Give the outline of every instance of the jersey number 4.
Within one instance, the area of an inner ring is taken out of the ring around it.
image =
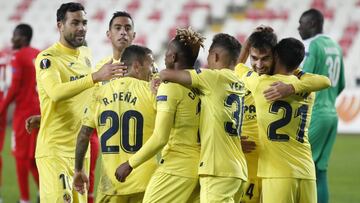
[[[143,134],[143,126],[144,120],[142,115],[139,111],[131,110],[127,111],[122,114],[119,122],[119,115],[114,111],[109,110],[102,112],[99,118],[99,125],[104,126],[109,118],[110,120],[110,128],[104,132],[104,133],[101,137],[101,149],[103,153],[119,153],[119,145],[107,145],[107,141],[118,132],[120,126],[121,128],[121,133],[120,145],[123,150],[128,153],[134,153],[139,150],[142,146]],[[134,129],[131,129],[134,133],[134,144],[132,145],[130,144],[130,120],[133,120],[134,125]]]
[[[289,135],[285,134],[281,134],[277,133],[277,130],[289,124],[292,118],[292,114],[293,110],[290,104],[284,101],[275,101],[270,107],[269,111],[273,114],[278,114],[280,109],[282,109],[284,113],[281,119],[275,121],[271,123],[268,127],[268,132],[267,130],[268,138],[269,140],[276,141],[288,141],[289,139]],[[296,140],[302,143],[304,142],[304,131],[306,123],[307,113],[308,109],[308,105],[301,105],[296,111],[294,117],[295,118],[299,116],[301,121],[297,130],[296,136]]]

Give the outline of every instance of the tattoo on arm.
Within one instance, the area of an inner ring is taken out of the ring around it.
[[[82,126],[82,127],[77,138],[76,150],[75,159],[75,170],[78,171],[82,170],[83,166],[84,159],[87,149],[88,149],[89,141],[90,136],[94,129],[90,127],[84,126]]]

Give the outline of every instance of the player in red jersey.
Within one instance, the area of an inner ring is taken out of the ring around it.
[[[6,93],[0,103],[0,115],[6,114],[6,111],[10,103],[15,102],[15,108],[13,116],[13,136],[12,151],[16,161],[16,169],[20,193],[20,203],[24,203],[29,202],[29,183],[28,176],[31,171],[37,186],[39,182],[39,178],[34,156],[35,152],[37,130],[32,131],[31,135],[27,134],[24,124],[26,118],[32,115],[40,114],[39,100],[36,88],[36,81],[34,61],[39,52],[40,51],[30,46],[30,42],[32,37],[32,28],[26,24],[20,24],[14,29],[12,40],[13,48],[15,51],[11,61],[12,75],[11,85]]]
[[[3,99],[4,95],[8,88],[10,84],[11,76],[11,71],[9,65],[12,53],[12,51],[11,50],[3,49],[0,53],[0,101]],[[0,114],[0,153],[1,153],[2,152],[5,139],[6,129],[6,119],[7,115],[5,111],[3,114]],[[0,154],[0,188],[2,187],[2,182],[3,178],[2,173],[2,165],[3,167],[2,159],[2,155]],[[1,203],[2,199],[0,196],[0,201]]]

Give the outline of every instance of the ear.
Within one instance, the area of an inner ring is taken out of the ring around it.
[[[218,62],[220,60],[220,56],[219,53],[215,53],[215,57],[213,58],[215,58],[215,62]]]
[[[140,71],[141,65],[139,61],[134,61],[132,67],[132,68],[136,74],[140,74],[139,73],[141,70]]]
[[[60,29],[62,29],[62,25],[63,25],[62,21],[58,21],[57,23],[57,27],[59,31],[63,31]]]
[[[110,31],[108,30],[107,29],[106,34],[107,37],[110,41]]]
[[[134,32],[133,34],[133,38],[134,40],[136,36],[136,32]]]
[[[176,61],[177,63],[178,57],[177,53],[173,53],[171,56],[172,60],[175,64]]]

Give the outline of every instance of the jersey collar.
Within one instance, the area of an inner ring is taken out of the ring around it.
[[[63,51],[64,52],[71,55],[79,55],[80,52],[78,48],[75,49],[69,48],[65,46],[59,42],[57,42],[56,45],[56,47]]]

